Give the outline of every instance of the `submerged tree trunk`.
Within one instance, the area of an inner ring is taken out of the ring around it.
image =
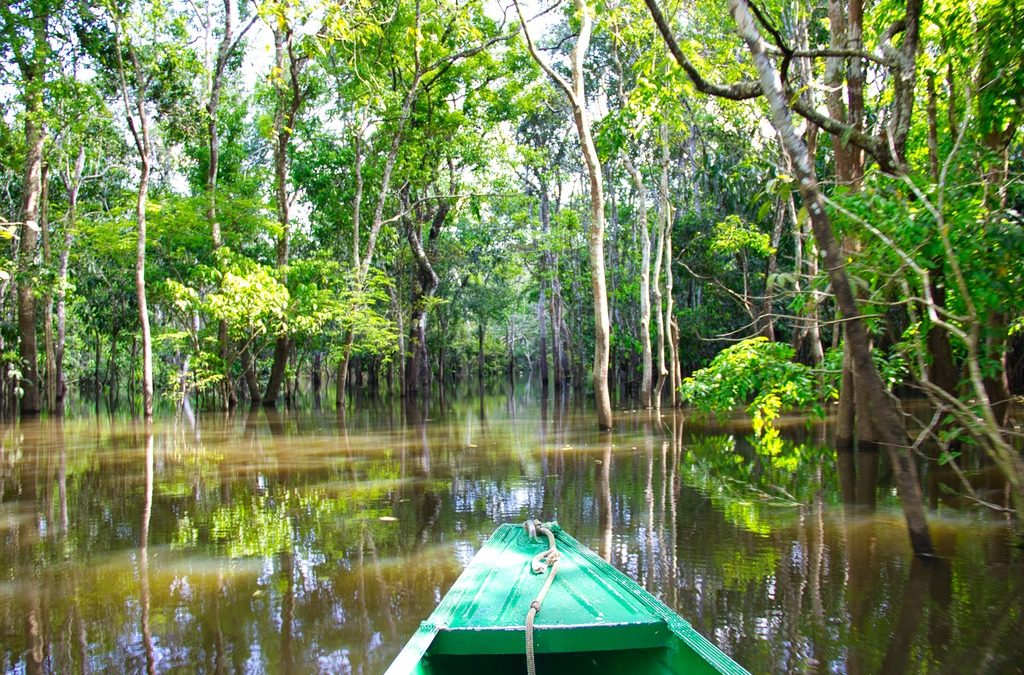
[[[593,25],[592,8],[583,0],[573,0],[580,19],[580,28],[572,54],[572,80],[571,84],[548,66],[536,51],[528,32],[526,34],[530,54],[566,94],[573,109],[573,116],[580,142],[581,150],[588,174],[591,211],[588,246],[591,269],[591,281],[594,309],[594,352],[593,379],[599,429],[606,430],[612,429],[612,415],[608,382],[610,330],[604,255],[604,237],[605,223],[602,169],[592,137],[584,87],[584,57],[589,46]],[[517,3],[517,9],[525,32],[526,22]]]
[[[546,276],[555,272],[549,268],[550,252],[544,251],[541,255],[539,263],[540,275],[537,309],[538,325],[538,342],[540,377],[542,388],[542,397],[546,399],[549,380],[549,374],[547,340],[547,324],[546,287],[549,282]],[[542,238],[546,241],[549,230],[550,207],[547,182],[541,178],[539,182],[540,201],[540,218]]]
[[[846,270],[844,256],[837,240],[814,174],[813,164],[803,141],[794,132],[791,114],[778,74],[767,55],[765,47],[746,0],[730,0],[730,8],[742,39],[746,42],[759,75],[760,85],[770,107],[772,122],[793,162],[801,195],[808,211],[815,237],[824,252],[826,267],[840,309],[846,319],[847,341],[850,345],[858,385],[862,387],[868,407],[864,411],[874,423],[874,428],[890,457],[913,549],[916,555],[930,556],[934,553],[915,464],[910,453],[903,424],[895,403],[885,390],[882,380],[872,360],[870,340],[866,325],[860,316]]]
[[[134,101],[130,103],[128,88],[121,56],[121,23],[119,18],[115,23],[116,31],[118,69],[121,93],[130,128],[139,158],[140,171],[136,204],[136,221],[137,227],[135,281],[137,303],[141,330],[143,371],[142,387],[143,401],[143,415],[147,420],[153,417],[153,400],[154,396],[153,379],[152,346],[145,281],[146,243],[146,212],[150,172],[150,153],[149,120],[145,108],[147,79],[133,44],[128,40],[126,47],[132,63],[136,88],[133,93]]]
[[[298,57],[294,51],[294,32],[288,24],[282,26],[274,24],[275,70],[274,87],[276,99],[273,124],[274,140],[273,152],[274,156],[275,186],[278,222],[281,229],[276,248],[276,262],[279,270],[287,267],[289,259],[290,235],[288,146],[294,130],[298,112],[304,100],[306,92],[301,85],[300,77],[308,57]],[[263,406],[275,406],[284,380],[287,362],[291,349],[291,338],[287,335],[279,335],[276,339],[270,376],[262,398]]]
[[[650,333],[651,315],[651,249],[650,232],[647,215],[646,193],[641,173],[628,157],[624,157],[624,164],[633,179],[637,192],[638,219],[639,226],[641,250],[640,291],[640,314],[641,370],[640,402],[644,408],[650,408],[652,404],[651,400],[653,383],[653,359]]]
[[[43,74],[38,67],[32,67],[25,75],[27,82],[25,100],[26,106],[24,128],[26,151],[21,209],[21,220],[18,264],[20,276],[17,286],[19,353],[21,364],[21,379],[20,386],[23,392],[20,402],[20,413],[24,417],[37,415],[41,409],[40,383],[38,369],[38,350],[36,330],[36,298],[34,292],[35,258],[39,227],[42,186],[44,134],[41,118],[43,111],[42,78]]]
[[[663,256],[665,279],[665,301],[663,326],[665,331],[665,346],[668,351],[668,381],[670,388],[670,400],[673,407],[677,405],[677,391],[679,384],[680,366],[679,362],[677,333],[674,329],[674,286],[672,240],[673,218],[672,208],[669,196],[669,162],[668,129],[664,122],[659,130],[661,147],[661,174],[659,194],[661,204],[660,213],[663,223],[664,238],[663,242],[664,250]],[[661,380],[662,386],[665,380]]]
[[[234,36],[235,7],[233,0],[223,0],[224,20],[219,48],[209,84],[209,96],[206,104],[209,158],[206,180],[206,195],[207,199],[206,218],[211,231],[214,253],[223,246],[223,238],[220,224],[217,219],[217,190],[220,150],[220,140],[218,126],[218,112],[224,76],[228,61],[238,44]],[[237,397],[231,374],[234,355],[226,319],[221,319],[218,323],[218,346],[223,378],[220,385],[224,406],[230,410],[237,405]],[[242,29],[242,35],[252,23]]]
[[[656,409],[660,409],[663,389],[668,373],[665,356],[667,326],[665,320],[661,275],[663,264],[666,240],[666,228],[665,221],[659,214],[658,223],[658,235],[654,265],[653,293],[657,335],[656,342],[656,348],[658,376],[653,393],[653,403]]]
[[[410,321],[410,353],[406,367],[406,383],[408,394],[413,395],[428,391],[430,376],[426,340],[429,304],[439,286],[439,279],[430,260],[442,227],[451,209],[451,202],[443,199],[432,214],[418,208],[414,216],[404,218],[407,237],[418,271],[412,304],[412,315]],[[422,225],[429,220],[430,226],[425,247],[422,238]],[[409,211],[408,192],[403,193],[403,211]]]
[[[244,379],[248,392],[251,407],[258,407],[261,399],[261,395],[251,347],[245,344],[240,351]]]
[[[74,168],[66,173],[63,178],[68,197],[68,208],[66,216],[63,242],[59,258],[58,277],[56,299],[56,340],[54,360],[55,380],[55,401],[54,414],[63,415],[66,402],[67,387],[64,371],[64,359],[66,339],[66,301],[69,267],[70,251],[77,222],[77,211],[78,197],[83,178],[86,151],[84,143],[79,149]]]
[[[56,377],[55,366],[56,354],[53,318],[54,299],[51,286],[48,284],[43,300],[44,308],[44,339],[46,359],[46,407],[49,414],[54,414],[56,407]],[[50,239],[48,216],[48,167],[44,164],[42,171],[40,216],[39,223],[42,240],[44,266],[48,271],[52,264],[52,251]]]

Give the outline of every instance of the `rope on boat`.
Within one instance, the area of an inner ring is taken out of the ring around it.
[[[536,597],[531,603],[527,614],[525,631],[527,670],[528,675],[536,675],[533,633],[535,618],[556,576],[561,555],[557,548],[554,533],[538,520],[524,522],[524,528],[531,538],[535,538],[539,532],[548,538],[549,548],[535,556],[531,562],[531,572],[535,574],[541,574],[550,569],[544,584]]]

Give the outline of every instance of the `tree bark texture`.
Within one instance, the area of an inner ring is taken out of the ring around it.
[[[418,271],[412,303],[412,315],[410,321],[410,352],[406,366],[406,385],[410,396],[428,391],[430,375],[426,341],[429,304],[439,286],[439,279],[432,265],[431,258],[442,227],[451,209],[451,201],[442,200],[432,214],[418,207],[414,216],[404,218],[407,237]],[[422,228],[425,221],[430,223],[426,246],[422,238]],[[403,211],[409,210],[407,193],[403,199]]]

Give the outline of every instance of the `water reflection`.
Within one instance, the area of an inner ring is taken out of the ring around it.
[[[497,524],[536,515],[558,518],[564,527],[668,603],[753,672],[1013,672],[1024,660],[1024,563],[1003,522],[956,510],[947,499],[936,500],[932,526],[942,559],[927,564],[911,560],[887,475],[876,453],[834,453],[819,429],[796,428],[778,443],[758,445],[741,429],[703,427],[675,411],[623,413],[613,434],[598,434],[588,413],[562,396],[538,405],[519,392],[474,392],[423,406],[369,399],[340,418],[331,411],[313,415],[259,409],[230,417],[200,414],[195,423],[167,421],[151,426],[103,418],[20,424],[0,432],[0,669],[6,672],[200,671],[205,672],[381,672]]]

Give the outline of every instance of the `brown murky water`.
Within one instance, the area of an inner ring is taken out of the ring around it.
[[[108,417],[25,423],[0,429],[0,669],[6,672],[326,672],[381,673],[497,524],[537,516],[553,519],[665,601],[752,672],[947,673],[1024,673],[1024,551],[1015,546],[1005,519],[960,509],[939,469],[925,470],[934,534],[943,559],[927,565],[911,559],[885,464],[869,453],[837,458],[818,429],[767,447],[753,447],[743,432],[702,427],[676,414],[621,413],[615,434],[600,436],[588,410],[544,408],[523,398],[500,396],[435,406],[425,415],[384,404],[349,416],[344,426],[330,413],[203,415],[196,421],[163,419],[151,428]]]

